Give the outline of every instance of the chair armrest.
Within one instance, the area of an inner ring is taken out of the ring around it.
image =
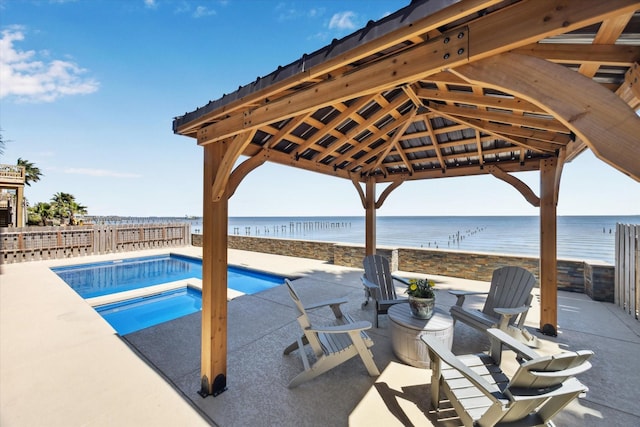
[[[407,303],[409,299],[405,298],[397,298],[399,299],[389,300],[382,300],[378,301],[379,305],[392,305],[400,303]]]
[[[372,325],[369,321],[358,321],[356,322],[343,324],[343,325],[330,326],[326,326],[310,327],[306,329],[313,332],[326,333],[346,333],[354,331],[361,331],[371,329]]]
[[[487,329],[487,333],[492,337],[496,339],[508,347],[515,352],[520,356],[525,359],[530,360],[541,356],[538,353],[530,349],[529,347],[512,337],[502,330],[495,328]]]
[[[527,311],[529,308],[527,305],[519,307],[513,308],[494,308],[494,311],[500,315],[499,329],[504,330],[508,327],[511,317],[516,316]]]
[[[345,298],[337,298],[339,299],[328,300],[310,304],[304,306],[305,310],[310,310],[319,308],[327,306],[331,306],[344,304],[348,302],[349,301]]]
[[[457,290],[449,290],[448,292],[453,295],[457,297],[456,305],[458,306],[462,306],[467,295],[488,295],[488,292],[467,291]]]
[[[392,277],[393,279],[398,281],[402,283],[407,286],[409,286],[410,285],[409,280],[398,276],[392,275]]]
[[[533,376],[545,378],[557,378],[572,377],[587,371],[592,367],[591,362],[584,362],[577,366],[557,371],[549,371],[545,372],[535,371],[530,371],[529,374]]]
[[[487,397],[493,402],[498,402],[502,401],[495,395],[500,395],[501,393],[498,387],[490,383],[463,363],[448,349],[440,339],[434,336],[426,335],[421,335],[420,339],[426,344],[430,351],[429,353],[435,357],[431,358],[432,363],[439,363],[441,361],[455,369],[483,393]]]
[[[560,387],[553,388],[546,393],[532,394],[529,389],[522,389],[515,387],[507,389],[505,392],[514,402],[533,400],[539,401],[539,400],[547,398],[552,398],[555,396],[560,396],[574,394],[580,394],[585,393],[590,389],[574,377],[563,382]]]
[[[528,310],[530,308],[527,306],[520,306],[522,307],[512,308],[494,308],[494,311],[499,314],[503,315],[507,315],[510,317],[514,315],[517,315],[524,312]]]
[[[364,286],[370,290],[380,289],[379,288],[379,286],[369,280],[363,275],[361,276],[361,280]]]

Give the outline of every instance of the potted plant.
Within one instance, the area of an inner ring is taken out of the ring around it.
[[[435,283],[433,280],[425,279],[410,279],[406,292],[409,296],[408,298],[411,311],[413,316],[420,319],[429,319],[433,316],[433,312],[435,303],[435,291],[434,293]]]

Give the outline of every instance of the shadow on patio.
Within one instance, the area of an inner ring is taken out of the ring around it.
[[[200,313],[127,335],[123,339],[133,348],[213,424],[218,426],[263,425],[381,426],[404,425],[460,425],[455,419],[437,422],[429,407],[430,370],[407,366],[394,356],[389,335],[390,330],[388,316],[380,316],[380,328],[368,331],[375,343],[372,349],[376,363],[382,374],[377,378],[370,377],[358,356],[293,390],[287,387],[288,381],[303,369],[301,361],[295,352],[285,357],[281,351],[300,334],[293,303],[284,285],[266,291],[234,299],[228,305],[228,342],[227,391],[216,397],[201,398],[198,394],[200,379]],[[540,340],[539,353],[551,353],[566,349],[589,349],[595,352],[592,369],[578,378],[591,389],[586,397],[572,403],[554,419],[558,426],[640,425],[639,399],[640,363],[635,356],[640,353],[640,323],[627,316],[613,304],[595,302],[581,294],[559,292],[559,336],[554,338],[541,335],[535,331],[539,321],[539,308],[537,298],[527,320],[528,327]],[[357,319],[373,320],[372,307],[361,309],[364,294],[359,280],[360,270],[315,263],[294,283],[304,302],[310,302],[345,296],[350,301],[343,309]],[[459,322],[455,327],[453,351],[456,355],[488,350],[489,339]],[[438,276],[429,276],[437,281],[437,305],[446,310],[456,301],[446,290],[488,288],[488,283]],[[332,318],[331,310],[312,314]],[[482,298],[467,300],[481,307]],[[279,256],[285,263],[295,259]]]

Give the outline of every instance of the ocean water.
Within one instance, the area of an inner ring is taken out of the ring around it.
[[[377,246],[422,247],[520,255],[539,256],[539,216],[469,216],[447,217],[398,217],[378,216],[377,221]],[[304,240],[313,240],[364,244],[365,228],[365,217],[229,217],[229,234]],[[557,252],[559,258],[606,261],[613,264],[615,256],[615,234],[616,224],[640,224],[640,215],[634,216],[558,216],[557,221]],[[201,222],[195,222],[192,227],[193,232],[201,232]]]
[[[517,255],[539,256],[539,216],[465,216],[443,217],[434,216],[406,217],[377,216],[377,246],[417,247],[461,250],[475,252],[501,253]],[[228,223],[228,234],[303,240],[312,240],[364,244],[365,230],[365,216],[351,217],[319,217],[230,217]],[[630,216],[558,216],[557,250],[558,258],[603,261],[613,264],[615,256],[615,234],[616,224],[640,224],[640,215]],[[154,217],[150,218],[96,218],[91,219],[97,223],[128,223],[177,221],[190,223],[192,232],[197,234],[202,232],[202,219],[197,217],[179,218]]]

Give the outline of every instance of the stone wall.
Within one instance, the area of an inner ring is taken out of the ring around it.
[[[494,270],[503,266],[518,265],[530,271],[539,279],[539,259],[535,257],[488,253],[476,253],[451,250],[416,248],[399,248],[382,246],[377,248],[377,253],[390,259],[391,270],[441,275],[475,280],[490,281]],[[336,265],[358,268],[362,268],[362,261],[365,255],[365,245],[311,241],[277,239],[273,238],[228,235],[228,248],[289,256],[323,260]],[[558,289],[568,291],[585,293],[595,300],[613,302],[614,284],[614,265],[578,260],[559,259],[557,264],[558,274]],[[193,246],[202,246],[202,235],[192,235]]]
[[[610,285],[615,283],[615,267],[608,264],[585,263],[584,286],[584,292],[592,299],[596,301],[615,302],[615,287]]]

